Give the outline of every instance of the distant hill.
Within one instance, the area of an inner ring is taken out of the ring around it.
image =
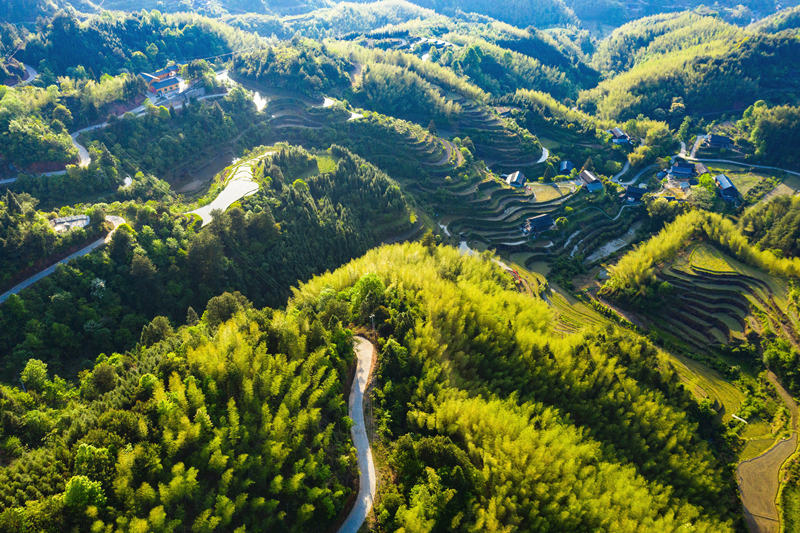
[[[513,0],[505,2],[499,2],[488,0],[467,0],[463,1],[451,0],[412,0],[419,5],[446,14],[452,14],[458,11],[480,13],[517,26],[524,27],[528,26],[545,27],[567,24],[576,24],[578,20],[573,13],[562,0]]]
[[[738,39],[725,38],[684,49],[672,51],[636,65],[632,69],[602,82],[595,88],[581,93],[578,104],[585,110],[598,113],[603,118],[628,119],[641,113],[656,118],[668,118],[676,105],[688,114],[699,114],[741,110],[761,98],[773,104],[795,103],[800,85],[800,66],[796,60],[800,55],[800,37],[796,34],[745,34]]]
[[[773,33],[789,29],[795,29],[800,28],[800,6],[790,7],[762,19],[750,25],[749,29],[770,33]]]
[[[630,22],[616,29],[610,36],[599,43],[592,62],[597,68],[606,73],[618,73],[628,70],[638,64],[658,56],[725,37],[735,37],[743,33],[741,29],[725,22],[718,17],[702,15],[695,12],[680,12],[655,15]]]

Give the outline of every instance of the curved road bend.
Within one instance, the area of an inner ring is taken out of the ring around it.
[[[351,429],[352,436],[357,452],[359,471],[359,491],[354,506],[337,533],[356,533],[364,522],[372,507],[376,491],[376,475],[369,441],[367,436],[364,418],[363,398],[371,371],[374,347],[370,342],[361,337],[354,337],[354,350],[357,360],[357,368],[349,399],[349,415],[353,422]]]
[[[113,224],[113,228],[106,236],[95,241],[85,247],[57,262],[47,268],[28,278],[4,293],[0,294],[0,304],[6,301],[12,294],[17,294],[24,289],[55,272],[56,268],[61,264],[66,264],[74,259],[87,255],[99,247],[109,242],[114,232],[121,224],[125,223],[125,220],[117,216],[107,216],[105,219]]]

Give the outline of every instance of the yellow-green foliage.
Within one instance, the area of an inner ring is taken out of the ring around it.
[[[599,44],[592,61],[601,70],[608,73],[619,73],[625,71],[638,64],[661,55],[722,38],[732,38],[741,34],[742,30],[713,16],[707,16],[692,12],[658,14],[633,21],[614,30],[610,36]]]
[[[761,97],[765,91],[780,91],[784,98],[793,101],[797,80],[787,68],[800,53],[800,36],[788,34],[744,34],[719,38],[656,55],[632,68],[602,82],[596,88],[580,93],[579,104],[582,108],[606,118],[632,118],[641,113],[661,119],[673,115],[679,118],[685,113],[713,110],[727,110],[734,101],[752,102]],[[781,79],[783,83],[776,90],[774,79]]]
[[[35,414],[36,432],[17,430],[32,450],[15,450],[20,459],[0,469],[0,531],[14,530],[15,519],[27,524],[56,524],[67,529],[92,520],[97,528],[143,531],[164,531],[166,516],[171,528],[183,530],[268,530],[305,531],[333,521],[343,509],[354,473],[343,384],[344,368],[353,355],[348,335],[340,329],[326,331],[320,324],[278,312],[237,311],[221,303],[210,304],[201,324],[167,335],[164,342],[123,357],[118,355],[100,362],[81,382],[80,393],[58,378],[30,380],[28,393],[2,391],[4,413],[26,420]],[[74,484],[91,485],[96,500],[109,503],[94,508]],[[9,424],[2,423],[0,441],[8,448]],[[234,313],[233,318],[213,327],[209,316],[224,320]],[[60,434],[45,443],[42,430]]]
[[[401,485],[389,488],[377,511],[384,529],[450,527],[455,523],[466,529],[577,530],[609,529],[634,532],[642,523],[668,531],[690,521],[699,531],[728,531],[726,483],[707,445],[694,436],[695,427],[678,405],[691,401],[672,387],[679,381],[667,370],[662,384],[658,368],[669,368],[653,347],[641,339],[610,330],[562,337],[552,331],[553,315],[544,302],[517,292],[509,276],[488,259],[463,256],[451,248],[405,244],[377,249],[330,274],[315,278],[295,291],[288,313],[337,313],[337,296],[367,283],[385,295],[373,302],[376,327],[385,334],[411,316],[414,326],[388,342],[379,356],[376,422],[397,445],[389,458]],[[455,460],[463,478],[452,473]]]
[[[790,277],[800,277],[800,258],[780,258],[768,251],[762,250],[750,244],[733,222],[718,214],[695,210],[682,215],[645,243],[623,257],[615,266],[611,267],[611,276],[602,289],[603,293],[632,298],[646,297],[649,291],[656,281],[656,269],[659,264],[672,258],[695,237],[701,237],[729,252],[741,261],[779,276]]]
[[[345,41],[326,41],[326,45],[330,51],[349,58],[353,62],[363,65],[383,63],[396,66],[416,74],[430,83],[455,92],[472,99],[485,100],[487,96],[482,89],[455,74],[452,70],[431,62],[425,62],[416,56],[398,51],[384,51],[377,49],[370,49]]]

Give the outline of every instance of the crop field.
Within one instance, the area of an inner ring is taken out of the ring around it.
[[[759,322],[753,318],[755,312],[764,317],[776,332],[783,328],[798,328],[798,318],[788,311],[787,287],[784,281],[740,262],[712,246],[702,243],[696,245],[660,270],[657,275],[661,281],[669,284],[670,292],[665,305],[647,313],[647,317],[653,326],[676,343],[684,346],[689,352],[704,354],[712,347],[727,344],[732,340],[744,338],[749,330],[760,327]]]
[[[560,187],[556,184],[545,184],[535,183],[530,185],[531,188],[535,196],[537,202],[546,202],[558,199],[564,195]]]
[[[763,180],[766,176],[751,172],[747,172],[725,171],[726,174],[737,188],[742,195],[744,195]]]
[[[728,381],[718,372],[696,361],[680,355],[669,353],[667,356],[686,387],[698,400],[709,399],[722,408],[723,421],[728,421],[741,405],[745,397],[744,393]]]
[[[747,441],[739,456],[739,460],[747,460],[756,457],[771,447],[776,440],[776,436],[772,431],[770,424],[764,421],[756,421],[748,424],[740,436]]]
[[[562,333],[574,333],[588,327],[609,324],[610,320],[599,313],[589,305],[576,299],[558,287],[551,286],[551,288],[545,295],[546,299],[556,314],[556,323],[554,327],[555,330]]]
[[[723,421],[731,420],[732,416],[741,406],[746,395],[717,371],[697,361],[681,355],[662,351],[663,359],[674,368],[685,387],[699,400],[709,399],[720,409]],[[560,288],[552,285],[542,295],[556,314],[555,330],[567,334],[574,333],[584,328],[612,324],[610,319],[602,315],[589,305],[576,299]],[[745,439],[765,437],[769,432],[769,425],[765,423],[755,423],[752,429],[752,434],[746,434]],[[757,442],[748,445],[748,451],[765,450],[774,440],[774,436],[770,436],[770,443],[761,449],[763,443]]]
[[[692,267],[711,271],[728,272],[736,272],[726,260],[723,255],[714,248],[704,243],[695,246],[691,253],[690,258]]]

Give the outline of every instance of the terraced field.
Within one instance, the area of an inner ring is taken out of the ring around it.
[[[368,111],[347,109],[346,105],[327,99],[323,105],[289,95],[271,93],[265,113],[269,118],[269,131],[261,141],[266,144],[284,141],[309,147],[324,148],[335,142],[344,145],[387,172],[402,183],[405,189],[434,207],[438,220],[451,235],[509,254],[521,254],[524,266],[548,259],[555,253],[571,252],[564,245],[568,238],[563,232],[552,230],[533,239],[523,234],[522,228],[528,218],[544,214],[560,217],[566,205],[575,209],[570,216],[580,235],[571,245],[573,254],[584,253],[593,247],[625,233],[631,222],[586,206],[576,184],[570,181],[556,184],[529,183],[525,189],[513,189],[500,180],[495,172],[522,169],[531,177],[540,174],[542,149],[532,137],[523,138],[522,131],[505,122],[487,106],[456,96],[463,108],[455,126],[457,135],[469,136],[475,146],[476,156],[494,168],[478,169],[478,165],[468,166],[460,149],[451,141],[433,134],[418,124]]]
[[[648,316],[652,325],[692,351],[703,354],[712,346],[726,344],[735,339],[743,339],[749,330],[760,331],[763,326],[756,318],[756,314],[776,331],[783,331],[794,335],[798,326],[798,318],[787,311],[787,287],[785,282],[740,262],[706,243],[696,245],[671,264],[662,268],[658,274],[660,280],[669,284],[672,289],[667,303],[658,310],[650,311]]]

